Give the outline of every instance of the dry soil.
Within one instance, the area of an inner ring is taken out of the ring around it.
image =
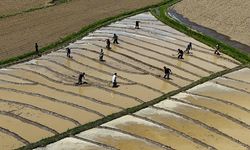
[[[78,31],[83,27],[96,21],[102,19],[112,16],[120,14],[120,13],[153,4],[161,2],[163,0],[100,0],[75,0],[56,6],[27,13],[21,14],[16,16],[10,17],[0,20],[0,37],[1,35],[0,44],[0,60],[6,59],[15,56],[34,50],[34,43],[38,43],[42,47],[56,41],[62,37]],[[0,2],[0,12],[5,12],[11,7],[13,2],[5,0]],[[28,6],[28,4],[34,5],[31,0],[30,1],[26,0],[27,4],[23,1],[15,5],[20,5],[20,8],[15,10],[23,9]]]
[[[231,40],[230,44],[246,51],[250,52],[250,42],[249,38],[250,34],[250,1],[248,0],[191,0],[184,0],[178,3],[173,7],[176,12],[189,20],[194,23],[213,30],[225,36],[218,39],[222,40],[225,39],[227,40]],[[220,35],[215,35],[216,39]],[[239,43],[235,43],[234,41],[240,42]],[[243,45],[238,44],[240,43]]]

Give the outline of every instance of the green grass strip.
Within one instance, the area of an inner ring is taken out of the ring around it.
[[[239,51],[239,50],[224,43],[211,37],[195,31],[181,23],[177,21],[168,15],[167,11],[170,7],[178,2],[182,1],[180,0],[169,0],[168,3],[157,8],[151,9],[151,12],[156,18],[164,23],[169,26],[187,35],[211,47],[215,47],[217,45],[215,44],[220,44],[221,48],[221,52],[230,56],[244,64],[249,63],[250,63],[250,55],[247,53]]]

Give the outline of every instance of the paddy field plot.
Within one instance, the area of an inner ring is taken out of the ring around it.
[[[250,68],[245,68],[240,70],[227,74],[189,89],[173,96],[159,103],[139,111],[133,114],[124,116],[104,124],[95,128],[91,129],[49,145],[43,149],[49,149],[53,147],[58,147],[65,144],[70,145],[69,149],[77,148],[72,144],[79,140],[86,143],[79,144],[79,147],[86,147],[92,144],[105,148],[126,150],[127,149],[158,149],[199,150],[203,149],[236,150],[248,150],[250,147],[250,113],[249,109],[250,103],[250,77],[245,75],[250,73]]]
[[[149,13],[143,13],[111,24],[95,31],[82,39],[68,45],[72,52],[72,58],[67,58],[65,48],[59,50],[30,61],[5,68],[0,70],[0,117],[3,122],[0,126],[1,149],[7,149],[16,148],[63,132],[75,127],[100,119],[109,115],[154,99],[166,93],[176,90],[211,74],[238,66],[239,62],[225,55],[214,56],[213,49],[165,25],[156,19]],[[238,110],[239,114],[234,112],[225,117],[227,112],[216,113],[207,111],[203,107],[195,109],[193,105],[173,100],[167,100],[163,102],[180,108],[180,113],[192,116],[198,114],[195,119],[204,123],[196,124],[184,119],[183,122],[187,122],[209,134],[216,136],[236,147],[244,148],[244,144],[236,143],[223,134],[236,139],[247,145],[247,126],[249,122],[245,117],[241,117],[240,113],[248,114],[247,99],[242,99],[237,103],[237,107],[230,106]],[[201,142],[185,133],[185,136],[180,136],[184,131],[178,131],[168,128],[161,133],[160,131],[166,128],[161,125],[149,124],[144,129],[150,130],[156,127],[151,133],[143,132],[144,126],[135,134],[125,134],[102,127],[88,131],[86,133],[91,132],[90,141],[95,140],[98,134],[92,134],[101,132],[103,137],[114,133],[114,136],[121,137],[122,141],[118,139],[112,143],[108,143],[114,137],[103,138],[98,138],[102,142],[119,149],[124,149],[130,143],[131,149],[136,149],[138,144],[142,149],[183,148],[178,144],[169,144],[174,141],[180,140],[190,149],[208,148],[206,141]],[[244,88],[248,87],[245,80],[241,93],[234,89],[221,105],[232,104],[236,96],[248,96]],[[177,60],[177,48],[184,50],[189,42],[193,43],[192,55],[185,55],[183,60]],[[86,144],[85,147],[103,148],[104,144],[95,145],[96,142],[82,141],[81,136],[85,136],[84,131],[78,139],[72,139],[77,145]],[[112,44],[111,51],[105,48],[105,42],[107,38],[111,39],[114,33],[118,34],[120,44],[116,45]],[[209,120],[202,119],[206,114],[216,121],[221,120],[229,124],[235,131],[230,131],[223,128],[222,123],[210,124]],[[193,91],[191,93],[208,95],[212,92],[217,92],[216,99],[225,98],[219,92],[211,87],[211,91]],[[75,86],[80,72],[85,72],[87,84],[80,86]],[[169,67],[173,73],[170,80],[163,79],[163,66]],[[111,88],[111,78],[115,71],[118,75],[118,88]],[[223,80],[218,84],[216,80],[208,83],[208,86],[218,85],[223,87],[228,82]],[[210,129],[198,125],[205,124],[210,127],[217,128],[219,133],[212,133]],[[100,49],[104,49],[104,61],[98,61]],[[136,20],[140,20],[141,28],[137,30],[134,26]],[[141,124],[137,125],[138,117],[128,116],[134,118],[134,127],[139,128]],[[154,135],[157,141],[151,140],[149,134]],[[155,136],[160,132],[166,139],[161,139],[161,136]],[[72,138],[61,141],[68,143]],[[237,78],[237,73],[231,78]],[[146,135],[133,136],[142,133]],[[166,140],[170,143],[161,143]],[[130,128],[124,125],[124,129]],[[143,125],[145,120],[141,120]]]

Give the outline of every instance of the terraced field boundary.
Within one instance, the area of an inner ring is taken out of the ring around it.
[[[51,143],[53,143],[60,140],[64,138],[73,136],[79,133],[99,126],[103,124],[108,122],[126,115],[132,114],[138,111],[148,107],[156,104],[174,95],[192,88],[198,85],[206,82],[216,78],[235,71],[242,69],[246,67],[250,68],[250,64],[244,64],[234,68],[225,70],[211,75],[207,77],[205,77],[184,87],[174,91],[170,92],[150,101],[131,108],[128,108],[124,110],[117,113],[112,114],[108,116],[98,120],[73,128],[65,132],[58,134],[54,136],[43,139],[39,141],[22,147],[17,150],[24,150],[33,149],[39,147],[43,147]]]
[[[205,35],[190,28],[179,22],[168,15],[168,8],[169,8],[173,5],[181,1],[182,0],[171,0],[167,3],[151,10],[152,15],[153,15],[159,20],[169,26],[197,40],[211,47],[216,47],[217,43],[218,44],[221,46],[221,50],[220,51],[230,56],[244,64],[249,63],[250,63],[250,54],[243,52],[241,52],[237,49],[220,41],[209,36]]]
[[[95,30],[104,26],[106,26],[112,23],[123,19],[134,15],[148,11],[152,10],[151,9],[159,7],[166,4],[170,2],[171,0],[169,1],[164,1],[154,5],[148,6],[134,10],[125,12],[116,16],[106,18],[98,21],[94,23],[84,27],[79,31],[66,36],[61,38],[57,41],[48,45],[48,46],[43,47],[39,50],[40,52],[40,54],[45,54],[59,49],[69,44],[70,43],[82,38],[83,37],[87,35],[89,33],[94,31]],[[38,57],[36,52],[34,50],[33,52],[29,52],[22,55],[11,58],[6,60],[0,61],[0,68],[6,67],[11,65],[27,61]],[[65,0],[58,0],[61,1],[67,1]]]
[[[250,59],[248,55],[244,54],[233,48],[230,50],[225,49],[222,45],[223,52],[235,58],[244,64],[232,69],[228,69],[211,75],[203,78],[189,85],[177,90],[168,93],[162,96],[142,104],[122,111],[117,113],[112,114],[104,118],[86,124],[69,130],[63,133],[47,138],[20,148],[18,149],[31,149],[44,146],[62,139],[68,137],[72,136],[86,130],[93,128],[110,121],[126,115],[134,113],[149,106],[151,106],[172,96],[183,91],[185,91],[197,85],[201,84],[210,80],[234,71],[239,70],[245,67],[250,67],[249,65]],[[46,53],[61,47],[84,36],[93,31],[103,26],[105,26],[111,23],[139,13],[145,12],[149,10],[161,21],[167,24],[165,19],[168,18],[168,21],[174,23],[170,26],[178,30],[210,46],[216,45],[219,42],[211,38],[214,42],[207,44],[205,38],[206,36],[191,30],[183,25],[172,19],[166,16],[165,13],[166,8],[169,7],[180,0],[168,0],[170,1],[165,1],[159,4],[154,5],[143,8],[133,11],[127,12],[117,16],[108,18],[97,22],[84,28],[78,32],[68,36],[40,50],[44,53]],[[1,67],[23,61],[26,61],[35,57],[35,52],[27,54],[22,56],[14,58],[8,62],[0,62]],[[178,26],[174,26],[175,23],[179,25],[180,29],[183,26],[186,30],[186,32],[182,30],[178,29]],[[197,37],[193,35],[189,35],[191,33],[199,35]],[[164,15],[159,15],[161,11]],[[188,31],[189,34],[185,33]],[[161,18],[165,18],[164,20]],[[200,37],[201,39],[197,38]]]
[[[49,5],[46,5],[38,7],[29,8],[29,9],[14,13],[10,14],[2,15],[0,15],[0,19],[4,19],[10,17],[11,17],[22,14],[35,11],[38,10],[47,8],[52,7],[56,5],[57,5],[69,2],[70,1],[72,0],[52,0],[52,1],[47,4]]]

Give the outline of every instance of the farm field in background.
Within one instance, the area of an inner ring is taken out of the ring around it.
[[[1,36],[0,41],[0,60],[5,60],[9,58],[17,56],[30,52],[34,51],[34,44],[37,43],[39,44],[39,48],[44,47],[59,40],[63,37],[79,31],[85,26],[98,21],[102,19],[117,15],[122,13],[162,2],[162,0],[119,0],[119,6],[117,0],[71,0],[70,2],[51,7],[30,12],[6,18],[0,19],[0,32]],[[21,1],[17,0],[21,3]]]
[[[250,39],[249,41],[250,33],[250,0],[231,0],[233,1],[225,0],[183,0],[172,7],[176,12],[181,15],[186,19],[194,23],[212,30],[212,31],[204,31],[207,34],[228,44],[235,47],[243,50],[250,53]],[[204,30],[191,23],[190,26],[198,30]],[[213,31],[220,33],[218,34],[214,34]]]
[[[28,10],[34,8],[42,7],[47,5],[49,1],[50,0],[1,0],[0,3],[0,16],[10,15],[13,14]]]

